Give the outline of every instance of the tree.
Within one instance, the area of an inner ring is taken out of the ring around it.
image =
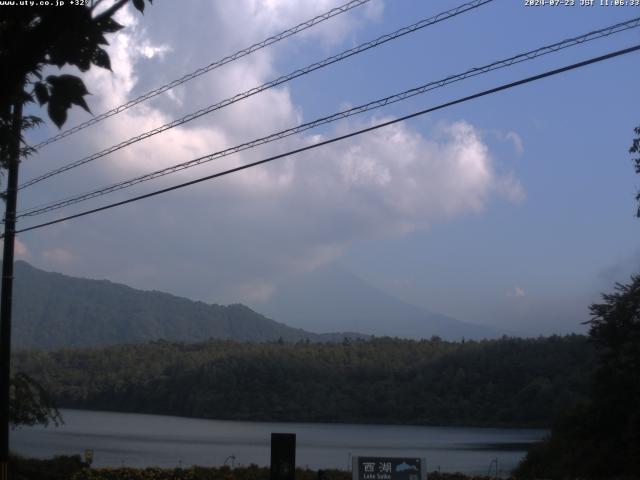
[[[48,426],[51,422],[56,426],[63,423],[61,415],[49,394],[39,383],[29,376],[23,373],[16,373],[11,380],[10,391],[10,411],[9,415],[10,425],[14,428],[24,425],[34,425],[38,424]]]
[[[67,74],[43,76],[43,71],[48,68],[68,65],[76,67],[84,73],[94,66],[111,69],[109,57],[103,47],[108,44],[105,36],[123,28],[113,18],[114,14],[127,4],[130,0],[116,0],[110,7],[98,12],[103,0],[94,0],[90,5],[72,5],[61,6],[41,5],[39,1],[34,5],[4,6],[0,11],[0,64],[2,68],[0,79],[0,167],[7,170],[7,189],[5,193],[5,225],[2,274],[2,293],[0,313],[0,480],[8,479],[8,446],[10,403],[11,308],[13,276],[13,261],[19,161],[33,150],[24,142],[23,131],[37,125],[43,121],[35,115],[22,115],[25,104],[37,101],[42,106],[46,105],[49,118],[60,128],[66,121],[68,111],[73,104],[90,111],[84,97],[89,93],[81,78]],[[38,389],[19,390],[23,377],[13,377],[19,381],[14,387],[14,395],[21,390],[28,396],[38,394]],[[145,6],[144,0],[131,0],[134,7],[143,13]],[[30,419],[37,421],[42,418],[36,415]]]
[[[0,128],[0,160],[2,168],[9,168],[15,131],[14,116],[18,108],[29,102],[38,101],[41,106],[47,105],[49,117],[60,128],[66,120],[67,110],[74,104],[89,110],[84,98],[88,91],[80,77],[66,74],[42,77],[43,68],[50,66],[61,68],[66,65],[76,66],[82,73],[88,71],[92,65],[110,69],[109,57],[103,46],[108,45],[105,35],[115,32],[123,28],[111,17],[130,0],[121,0],[97,15],[95,10],[102,0],[97,0],[92,7],[74,6],[67,8],[35,5],[31,7],[5,8],[0,9],[0,63],[3,67],[3,74],[0,80]],[[19,125],[20,131],[38,123],[40,119],[34,116],[25,116]],[[134,5],[143,12],[144,6],[142,0],[134,0]],[[22,142],[21,154],[29,148]]]
[[[633,159],[635,167],[636,174],[640,174],[640,125],[634,128],[634,133],[638,136],[634,139],[628,153],[635,154],[639,154],[639,156]],[[636,195],[636,201],[638,202],[638,206],[636,214],[637,217],[640,218],[640,190]]]
[[[592,318],[587,322],[590,326],[589,337],[596,350],[596,363],[592,376],[591,396],[588,403],[576,406],[556,420],[549,438],[539,446],[531,450],[516,472],[517,477],[550,478],[640,478],[640,276],[633,276],[629,284],[617,284],[614,293],[603,295],[603,302],[590,306]]]
[[[617,284],[614,293],[603,295],[603,303],[591,305],[590,336],[596,349],[598,361],[594,374],[593,407],[594,421],[600,437],[601,450],[609,453],[609,460],[619,465],[621,474],[640,476],[640,275],[632,277],[629,284]]]

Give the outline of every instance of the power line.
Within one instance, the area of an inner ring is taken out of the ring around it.
[[[326,20],[369,2],[371,0],[353,0],[345,4],[334,8],[322,14],[241,50],[194,71],[144,94],[108,111],[94,117],[72,128],[68,129],[37,144],[34,148],[38,149],[68,136],[128,109],[138,104],[211,71],[241,58],[314,26]]]
[[[277,86],[304,75],[403,36],[477,8],[495,0],[474,0],[454,8],[392,32],[323,60],[307,66],[222,101],[204,108],[178,119],[91,155],[39,176],[20,185],[19,189],[25,188],[46,179],[102,157],[142,140],[193,120],[247,98],[261,92]]]
[[[132,198],[85,211],[47,222],[17,230],[15,233],[21,233],[41,228],[106,210],[148,198],[227,175],[276,160],[350,138],[419,116],[465,102],[555,75],[640,50],[640,44],[628,48],[552,70],[493,88],[433,107],[429,108],[382,123],[297,149],[223,171],[183,183],[155,191]]]
[[[520,63],[573,46],[591,41],[640,26],[640,17],[633,19],[520,54],[501,60],[432,82],[327,116],[223,150],[120,182],[88,192],[27,209],[18,213],[17,218],[36,216],[91,199],[95,198],[173,173],[281,139],[319,126],[395,103],[415,96],[465,79]]]

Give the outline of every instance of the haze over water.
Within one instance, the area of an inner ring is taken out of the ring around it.
[[[66,425],[56,428],[29,427],[12,432],[12,450],[23,455],[43,458],[63,454],[82,454],[87,447],[94,450],[93,466],[174,467],[181,465],[219,466],[233,463],[229,456],[235,456],[235,465],[269,465],[270,445],[270,433],[275,432],[297,433],[297,467],[350,469],[351,456],[364,455],[425,457],[429,471],[437,470],[481,474],[487,474],[491,461],[497,458],[500,471],[505,474],[515,467],[525,453],[528,444],[541,439],[548,432],[535,429],[517,429],[375,425],[289,423],[269,423],[222,421],[151,415],[71,410],[61,410]]]

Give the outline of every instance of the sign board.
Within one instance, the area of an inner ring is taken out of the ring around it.
[[[426,480],[426,462],[423,458],[407,457],[353,457],[352,480]]]
[[[295,467],[296,445],[296,434],[288,433],[271,433],[271,457],[270,480],[295,480]]]

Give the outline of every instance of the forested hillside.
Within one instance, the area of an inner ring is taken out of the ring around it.
[[[66,349],[52,352],[22,351],[15,354],[14,367],[39,379],[63,407],[165,414],[222,419],[423,424],[438,425],[545,426],[561,411],[586,395],[593,354],[591,346],[583,335],[531,339],[504,339],[478,342],[415,341],[384,338],[329,344],[298,343],[294,344],[268,343],[264,344],[212,341],[195,345],[161,342],[94,349]]]
[[[20,260],[15,266],[15,288],[13,332],[14,345],[18,347],[51,349],[72,346],[76,347],[114,345],[120,343],[142,343],[159,339],[190,342],[204,341],[211,338],[261,342],[282,339],[289,342],[308,338],[312,341],[325,341],[342,340],[342,335],[321,335],[294,328],[272,320],[240,304],[225,306],[199,302],[156,291],[143,291],[107,281],[76,278],[37,269]]]

